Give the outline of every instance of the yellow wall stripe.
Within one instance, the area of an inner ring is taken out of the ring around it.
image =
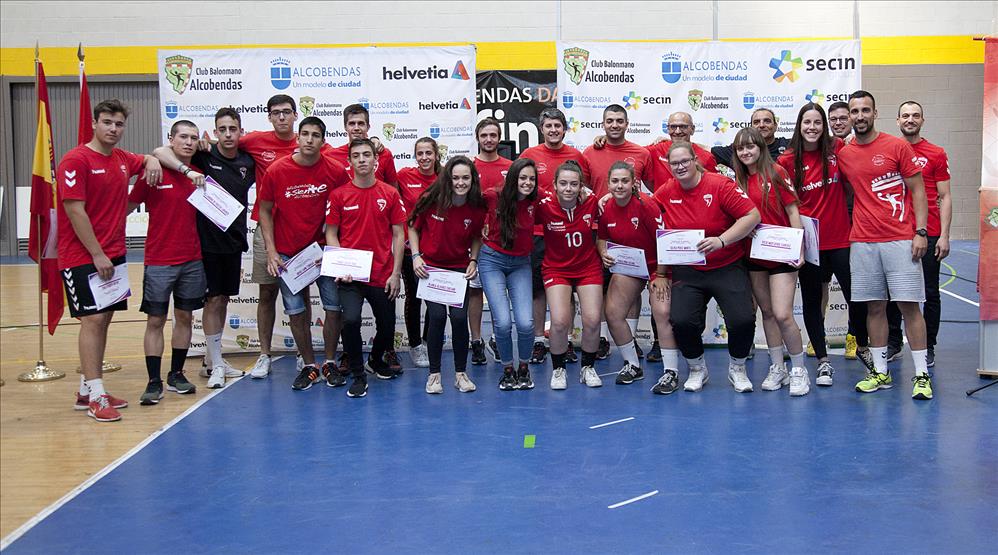
[[[908,36],[904,37],[868,37],[862,39],[862,56],[864,65],[959,64],[982,64],[984,57],[984,41],[974,41],[972,36]],[[144,74],[155,74],[160,71],[156,66],[156,51],[161,48],[190,49],[265,48],[340,48],[370,45],[350,45],[338,44],[316,45],[273,44],[269,45],[205,45],[189,46],[85,47],[87,75]],[[556,67],[556,48],[554,40],[531,42],[477,42],[477,68],[483,70],[552,69]],[[40,57],[46,66],[46,75],[77,75],[76,47],[40,48]],[[2,48],[0,52],[0,74],[12,76],[34,76],[33,59],[34,48]],[[442,46],[468,43],[380,43],[373,46],[391,47],[408,46]],[[829,40],[825,39],[768,39],[772,41]],[[761,39],[728,39],[733,42],[758,41]]]

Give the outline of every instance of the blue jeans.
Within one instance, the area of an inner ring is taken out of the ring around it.
[[[512,256],[498,252],[484,244],[480,253],[478,266],[483,289],[489,303],[493,327],[502,364],[511,365],[514,360],[512,337],[512,319],[516,321],[519,360],[525,361],[529,359],[533,345],[532,292],[532,274],[530,256]],[[512,303],[512,315],[510,308]]]

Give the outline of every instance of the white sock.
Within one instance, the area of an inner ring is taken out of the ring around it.
[[[677,349],[661,348],[662,356],[663,368],[678,371],[679,350]]]
[[[783,351],[782,347],[768,348],[771,365],[783,365]]]
[[[83,396],[85,395],[89,395],[90,390],[86,382],[85,377],[81,374],[80,378],[79,395]]]
[[[704,359],[704,355],[698,356],[700,357],[689,359],[691,358],[686,359],[687,363],[690,368],[697,367],[697,366],[706,368],[705,360]],[[664,360],[664,351],[663,353],[663,362]]]
[[[914,350],[911,351],[914,362],[915,370],[915,375],[927,374],[927,349],[919,350],[918,351]]]
[[[879,373],[887,373],[887,366],[886,357],[887,347],[874,347],[870,346],[869,349],[873,359],[875,371]]]
[[[210,367],[222,364],[221,341],[222,333],[218,333],[212,335],[206,336],[206,356],[205,354],[206,364]]]
[[[617,345],[620,353],[626,362],[636,368],[640,367],[639,361],[635,347],[635,343],[633,340],[623,345]]]
[[[601,322],[600,333],[601,337],[605,337],[606,338],[610,337],[610,335],[608,329],[608,325],[605,320]]]
[[[790,355],[792,367],[795,368],[805,368],[804,361],[804,355],[803,351],[796,354],[791,353]]]
[[[735,369],[739,369],[744,372],[747,358],[738,358],[729,356],[729,366]]]
[[[543,343],[545,342],[545,338],[542,334],[541,336],[535,336],[534,338],[534,342],[537,343]]]
[[[89,397],[90,401],[95,401],[105,394],[102,378],[95,379],[86,381],[86,385],[89,389]]]
[[[632,337],[636,339],[636,335],[638,323],[638,318],[627,318],[626,321],[631,331]]]

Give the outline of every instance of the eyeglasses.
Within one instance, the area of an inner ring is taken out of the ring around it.
[[[290,117],[295,112],[290,109],[283,109],[281,110],[272,110],[268,113],[274,117]]]
[[[668,124],[666,128],[670,131],[682,131],[689,130],[692,126],[688,124]]]
[[[832,123],[842,122],[846,122],[850,119],[849,118],[848,116],[842,116],[838,117],[830,117],[829,120]]]
[[[689,158],[687,159],[674,162],[669,162],[670,166],[677,168],[682,168],[688,166],[693,162],[693,158]]]

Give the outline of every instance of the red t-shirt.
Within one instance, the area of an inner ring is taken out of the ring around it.
[[[601,273],[601,261],[599,257],[593,232],[593,226],[598,220],[598,199],[591,194],[584,202],[570,209],[563,208],[556,197],[547,196],[538,204],[535,221],[542,226],[545,240],[545,249],[542,267],[543,276],[551,273],[567,276],[585,276]]]
[[[290,156],[276,161],[264,175],[259,201],[273,201],[273,236],[278,253],[291,257],[313,242],[324,245],[325,241],[323,230],[328,200],[331,192],[348,182],[344,170],[323,156],[313,166],[302,166]]]
[[[520,158],[527,158],[532,160],[536,163],[539,194],[554,194],[553,188],[555,173],[559,166],[569,160],[577,162],[582,168],[584,183],[588,185],[591,179],[588,161],[583,157],[582,153],[573,147],[564,144],[560,149],[554,150],[543,143],[525,150],[520,154]]]
[[[442,214],[438,214],[435,207],[423,212],[416,218],[413,227],[420,235],[420,248],[423,254],[423,260],[428,265],[440,268],[465,270],[470,262],[470,249],[476,237],[480,237],[486,214],[484,207],[475,208],[467,204],[459,206],[452,206]]]
[[[816,151],[804,151],[802,158],[804,177],[797,192],[800,199],[800,214],[819,220],[819,250],[827,250],[845,248],[849,246],[850,221],[846,201],[845,188],[839,171],[837,155],[828,156],[828,182],[824,183],[820,154]],[[795,172],[793,151],[788,150],[778,159],[778,163],[786,170],[791,183],[793,183]],[[842,144],[840,140],[836,140],[837,147],[841,148]]]
[[[668,153],[673,143],[670,139],[657,144],[646,147],[649,153],[653,169],[654,191],[667,181],[673,178],[671,167],[668,160]],[[717,163],[713,155],[706,149],[693,142],[693,149],[701,165],[708,172],[717,173]]]
[[[199,234],[186,232],[196,228],[196,208],[186,200],[195,190],[194,184],[182,174],[164,167],[160,184],[151,188],[144,179],[139,178],[128,197],[129,203],[145,204],[149,217],[144,259],[146,266],[165,266],[181,264],[202,258]]]
[[[774,183],[769,183],[769,194],[764,196],[761,184],[760,174],[750,175],[748,179],[748,189],[747,193],[750,199],[759,210],[762,224],[790,227],[789,217],[786,213],[785,206],[800,202],[791,190],[787,173],[780,165],[773,166],[787,184],[787,187],[778,186]],[[779,202],[776,197],[778,190],[779,196]]]
[[[262,196],[261,189],[264,175],[269,167],[278,159],[291,155],[298,147],[298,141],[297,134],[288,140],[283,140],[278,137],[275,131],[253,131],[241,137],[239,141],[238,148],[251,156],[255,163],[255,181],[257,189],[256,193],[257,199]],[[259,202],[255,202],[250,216],[252,220],[259,221]]]
[[[437,178],[437,174],[426,175],[422,174],[417,167],[407,167],[398,171],[398,179],[399,189],[402,200],[407,212],[412,212],[419,198],[422,194]]]
[[[512,165],[512,161],[502,157],[492,162],[485,162],[476,157],[472,160],[479,174],[481,190],[484,192],[493,189],[502,188],[504,184],[506,175],[510,166]]]
[[[369,251],[373,252],[371,275],[369,285],[384,288],[394,269],[393,246],[393,225],[405,226],[406,212],[398,192],[393,186],[379,180],[372,187],[362,188],[350,183],[335,190],[330,197],[330,208],[325,224],[339,226],[338,236],[340,247]]]
[[[703,229],[706,237],[717,237],[725,231],[738,219],[750,213],[755,206],[746,194],[740,191],[734,181],[720,174],[704,173],[699,183],[689,191],[684,190],[675,179],[670,180],[656,191],[654,197],[663,210],[666,229]],[[689,267],[702,271],[716,269],[733,263],[744,257],[745,249],[742,241],[734,241],[723,248],[706,255],[706,265]]]
[[[878,136],[870,143],[862,145],[854,141],[842,148],[838,154],[840,169],[854,190],[853,224],[850,236],[850,241],[874,243],[913,239],[915,227],[915,216],[913,210],[910,191],[904,180],[921,172],[921,168],[915,163],[916,154],[906,141],[879,131]]]
[[[378,156],[378,165],[375,174],[377,179],[389,184],[393,184],[398,182],[398,178],[393,155],[386,146]],[[323,150],[323,154],[338,162],[346,172],[349,179],[353,180],[353,169],[349,162],[349,143],[337,147]]]
[[[916,155],[915,165],[922,169],[922,173],[928,205],[927,231],[929,236],[941,236],[941,219],[940,208],[938,204],[938,194],[937,183],[941,181],[947,181],[951,179],[948,167],[948,159],[944,149],[922,138],[918,143],[911,145]]]
[[[639,198],[631,197],[625,206],[619,206],[613,197],[607,201],[599,218],[598,238],[604,240],[630,247],[643,249],[650,274],[652,278],[657,265],[657,239],[656,230],[663,229],[662,214],[658,203],[650,196],[644,193],[639,193]]]
[[[585,150],[584,155],[589,164],[591,175],[590,187],[598,199],[608,193],[608,173],[611,166],[618,161],[624,161],[634,166],[635,179],[641,181],[650,191],[654,183],[654,172],[648,150],[630,141],[626,141],[620,145],[605,144],[602,149],[596,149],[591,146]]]
[[[487,189],[483,195],[486,201],[487,211],[484,231],[485,235],[483,243],[496,251],[513,256],[527,256],[532,252],[533,240],[532,240],[535,215],[535,202],[525,200],[517,201],[516,214],[517,228],[515,238],[511,249],[502,248],[501,229],[498,211],[499,189]]]
[[[93,263],[93,258],[76,235],[63,206],[64,200],[80,200],[85,202],[85,209],[97,240],[106,256],[111,259],[126,254],[125,225],[127,209],[128,185],[130,178],[142,170],[145,157],[115,148],[108,157],[83,145],[71,149],[62,159],[56,171],[57,189],[57,205],[58,261],[60,270]],[[197,235],[192,227],[190,233]]]

